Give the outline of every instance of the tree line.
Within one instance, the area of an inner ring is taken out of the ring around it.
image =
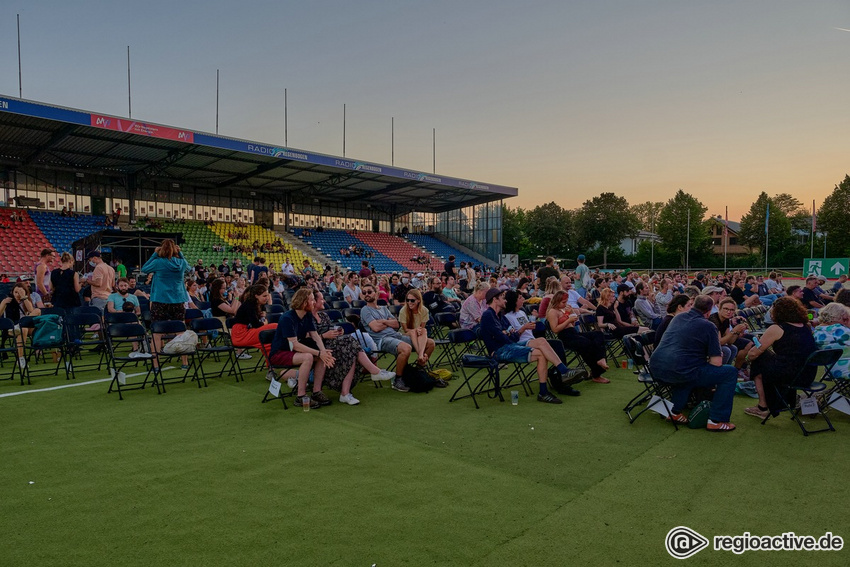
[[[519,255],[522,260],[550,255],[563,258],[573,258],[585,253],[589,264],[636,264],[642,267],[679,268],[686,266],[723,267],[723,257],[712,254],[712,230],[717,220],[707,216],[708,208],[696,197],[680,189],[668,202],[646,202],[630,205],[626,199],[611,192],[606,192],[586,201],[577,209],[565,209],[553,201],[530,209],[502,207],[503,253]],[[750,251],[743,255],[728,256],[729,268],[760,266],[765,264],[765,244],[770,266],[802,266],[803,259],[810,256],[812,244],[809,238],[812,225],[811,211],[797,198],[785,192],[770,196],[763,191],[741,219],[738,241]],[[817,209],[814,257],[850,257],[850,176],[846,175]],[[619,245],[624,239],[636,237],[640,231],[657,234],[654,250],[649,240],[642,241],[635,255],[626,255]]]

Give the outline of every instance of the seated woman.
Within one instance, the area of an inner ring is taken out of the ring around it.
[[[202,297],[199,291],[199,285],[194,279],[186,279],[185,285],[188,296],[188,300],[184,306],[188,309],[197,309],[198,302],[202,302],[206,301]]]
[[[759,297],[755,292],[748,295],[745,290],[745,279],[742,277],[735,280],[734,285],[730,293],[730,295],[735,301],[738,308],[743,309],[762,304]]]
[[[745,362],[746,355],[753,346],[752,341],[743,336],[748,327],[747,323],[739,321],[734,317],[737,307],[734,299],[728,297],[721,300],[718,307],[718,312],[711,315],[708,319],[717,326],[720,336],[721,349],[725,352],[724,364],[731,364],[740,370]]]
[[[567,305],[568,293],[564,291],[557,291],[551,300],[545,316],[550,329],[556,334],[565,347],[579,354],[589,369],[592,381],[603,384],[610,383],[610,380],[601,375],[610,368],[606,359],[605,340],[604,335],[599,331],[580,333],[574,328],[579,317],[578,312]],[[506,308],[510,309],[510,299]]]
[[[434,341],[428,338],[426,328],[430,315],[429,311],[422,303],[423,299],[420,291],[414,288],[407,292],[405,304],[401,309],[398,316],[399,330],[408,336],[411,340],[413,349],[418,355],[417,364],[423,366],[427,364],[430,355],[435,347]]]
[[[543,296],[538,308],[538,316],[543,318],[548,310],[549,303],[554,295],[562,289],[560,282],[556,277],[553,276],[548,278],[545,287],[545,293]]]
[[[796,382],[792,383],[809,355],[817,349],[805,307],[796,299],[789,297],[781,297],[775,301],[770,311],[774,324],[769,327],[761,337],[761,346],[751,348],[746,358],[751,364],[751,376],[755,384],[759,397],[758,406],[746,408],[745,413],[764,419],[770,414],[777,415],[782,406],[776,395],[774,385],[786,385],[807,386],[815,379],[816,367],[807,367],[800,375]]]
[[[24,356],[24,350],[23,346],[27,338],[29,332],[29,328],[20,328],[19,324],[21,317],[28,316],[37,316],[41,313],[40,309],[34,307],[28,293],[28,288],[24,282],[19,282],[14,285],[9,296],[0,301],[0,314],[11,320],[15,325],[16,342],[18,349],[18,361],[21,369],[26,368],[26,360]]]
[[[820,309],[818,316],[819,324],[814,331],[814,339],[818,349],[823,350],[834,348],[844,349],[843,355],[831,370],[832,377],[846,379],[850,378],[850,308],[838,302],[832,302]]]
[[[634,326],[624,323],[617,308],[615,294],[610,288],[603,288],[600,292],[600,297],[596,312],[597,322],[600,329],[604,329],[610,331],[615,337],[620,339],[627,334],[642,333],[650,330],[646,327]]]
[[[259,337],[261,331],[276,329],[278,325],[273,323],[266,323],[263,310],[269,299],[269,291],[267,286],[259,285],[252,285],[245,291],[240,299],[241,303],[236,311],[231,333],[232,344],[236,347],[262,348]]]
[[[381,276],[378,285],[376,289],[378,294],[378,300],[384,300],[388,302],[390,301],[391,294],[389,281],[386,276]]]
[[[325,312],[324,295],[318,291],[313,291],[314,307],[311,312],[314,319],[314,324],[326,347],[332,351],[335,360],[334,367],[326,369],[323,384],[340,393],[340,402],[355,406],[360,403],[350,392],[355,384],[356,371],[358,363],[369,372],[373,381],[394,379],[395,374],[378,368],[364,351],[355,335],[344,335],[343,330],[333,323]]]

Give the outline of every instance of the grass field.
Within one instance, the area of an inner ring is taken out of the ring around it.
[[[833,412],[837,432],[803,438],[796,425],[784,416],[763,426],[742,412],[751,400],[739,397],[732,417],[739,429],[726,435],[686,429],[676,432],[651,412],[630,426],[621,408],[637,390],[634,374],[616,369],[610,385],[580,384],[583,395],[556,407],[521,396],[518,407],[485,398],[479,411],[470,400],[447,403],[455,386],[425,394],[405,394],[363,383],[356,390],[361,406],[335,405],[307,413],[275,403],[260,404],[267,383],[259,373],[238,384],[231,379],[216,379],[200,391],[194,384],[172,384],[163,396],[152,390],[106,395],[107,382],[0,398],[2,465],[0,566],[80,565],[378,565],[674,565],[663,544],[669,529],[683,524],[706,536],[743,534],[778,535],[788,531],[819,536],[828,531],[849,538],[847,471],[850,417]],[[705,549],[686,562],[696,565],[762,565],[785,560],[796,565],[847,565],[848,552],[750,552],[740,555]],[[0,395],[66,384],[63,378],[36,379],[31,387],[1,381]],[[79,381],[104,377],[94,372]]]

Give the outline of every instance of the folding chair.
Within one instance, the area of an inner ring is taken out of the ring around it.
[[[356,315],[359,317],[361,314],[361,308],[344,308],[343,313],[344,317],[347,318],[352,315]]]
[[[623,344],[621,340],[616,338],[609,330],[602,328],[598,323],[594,314],[582,314],[579,319],[579,324],[584,332],[597,331],[602,332],[605,339],[606,353],[606,357],[612,359],[615,365],[618,365],[617,357],[623,354]]]
[[[835,430],[827,414],[822,411],[820,403],[817,404],[818,410],[815,415],[821,415],[826,423],[826,427],[815,430],[810,430],[805,427],[806,422],[801,419],[802,408],[797,408],[786,400],[786,395],[793,392],[799,394],[803,395],[807,398],[811,398],[817,393],[826,391],[826,384],[815,380],[809,386],[797,386],[793,385],[806,369],[810,367],[824,367],[824,376],[831,376],[831,371],[843,354],[843,349],[826,349],[815,351],[811,353],[790,384],[774,384],[773,386],[783,407],[780,411],[788,411],[793,419],[799,426],[804,435]],[[770,414],[761,421],[763,426],[770,418]]]
[[[336,323],[341,323],[345,320],[340,310],[333,309],[327,309],[323,311],[327,315],[331,322]]]
[[[104,323],[107,327],[113,324],[127,324],[140,322],[138,318],[134,313],[128,312],[119,312],[117,313],[104,313],[103,318]]]
[[[57,315],[50,315],[44,316],[40,315],[33,317],[21,317],[19,325],[22,330],[26,328],[31,330],[28,342],[24,340],[24,354],[26,362],[25,366],[22,370],[22,384],[25,376],[29,385],[32,377],[37,376],[58,376],[59,367],[63,367],[67,381],[71,378],[66,364],[67,352],[62,318]],[[36,341],[34,334],[43,317],[59,317],[60,328],[56,334]],[[59,351],[59,359],[53,369],[47,368],[33,369],[33,364],[37,363],[39,354],[49,350]]]
[[[623,337],[623,343],[626,355],[632,359],[638,372],[638,382],[644,388],[629,401],[623,409],[627,414],[630,425],[646,411],[660,404],[664,412],[663,416],[670,417],[672,404],[668,401],[672,398],[672,390],[670,386],[654,379],[650,370],[649,361],[645,355],[644,345],[647,341],[651,344],[652,337],[645,337],[650,333],[644,333],[643,335],[631,334]],[[637,407],[644,404],[648,405],[633,416],[632,413]],[[677,431],[678,427],[675,421],[669,420]]]
[[[244,380],[236,356],[236,350],[233,346],[229,335],[224,330],[224,326],[218,318],[204,318],[191,321],[192,330],[197,333],[200,339],[207,338],[206,344],[199,345],[196,351],[197,365],[204,380],[213,377],[222,377],[226,374],[235,376],[237,382]],[[226,355],[226,361],[219,372],[209,372],[205,369],[204,362],[213,358],[218,362],[221,355]]]
[[[276,304],[272,303],[274,304],[264,306],[265,314],[278,313],[283,313],[285,310],[282,304]]]
[[[132,358],[128,355],[138,344],[141,349],[151,352],[146,329],[139,323],[116,323],[107,327],[106,336],[109,369],[112,377],[108,390],[110,394],[115,388],[119,395],[119,400],[123,400],[122,391],[140,389],[145,388],[152,373],[154,375],[152,383],[157,389],[158,395],[162,392],[157,375],[154,371],[152,356],[140,358]],[[127,382],[127,377],[123,369],[130,364],[142,364],[147,368],[141,381]]]
[[[448,339],[449,343],[445,347],[448,352],[449,362],[452,372],[461,367],[462,356],[466,354],[471,354],[470,350],[476,350],[475,345],[478,339],[474,331],[467,329],[454,329],[448,332]]]
[[[363,300],[353,300],[351,303],[351,307],[354,308],[362,308],[366,306],[368,304]]]
[[[96,325],[102,325],[101,316],[90,312],[85,313],[72,313],[64,318],[65,338],[68,352],[67,365],[70,376],[75,379],[77,370],[95,370],[100,371],[103,365],[108,365],[108,346],[101,332],[89,330]],[[82,350],[87,347],[95,347],[98,361],[84,363]]]
[[[451,353],[449,349],[450,342],[448,338],[448,334],[456,324],[458,320],[458,314],[454,313],[435,313],[434,318],[433,332],[430,334],[435,343],[435,347],[440,347],[440,352],[431,363],[431,366],[436,367],[446,363],[450,363]]]
[[[342,310],[350,308],[352,306],[346,301],[333,301],[331,305],[332,305],[333,309]]]
[[[267,323],[278,323],[280,318],[282,317],[283,313],[278,312],[276,313],[267,313],[266,315],[266,319]]]
[[[18,339],[15,333],[13,320],[3,317],[0,320],[0,334],[2,334],[2,346],[0,346],[0,356],[5,355],[11,367],[11,371],[8,376],[4,378],[0,378],[0,380],[14,380],[16,372],[21,371],[18,361],[18,352],[17,343]],[[0,357],[0,369],[5,365],[4,361]],[[12,346],[6,346],[6,343],[11,340]],[[23,372],[21,372],[21,380],[23,385]]]
[[[277,379],[277,374],[276,370],[287,370],[300,367],[300,365],[283,366],[281,365],[274,365],[271,360],[271,347],[276,331],[274,330],[268,330],[259,332],[259,340],[262,346],[261,351],[268,371]],[[296,385],[290,388],[290,392],[283,392],[283,384],[281,384],[281,391],[278,396],[281,400],[285,410],[289,408],[285,398],[295,398],[297,391],[297,382]],[[265,403],[274,399],[274,396],[267,390],[261,403]]]
[[[254,366],[248,371],[251,373],[255,373],[265,366],[265,363],[263,358],[261,349],[257,349],[250,347],[233,347],[237,350],[242,350],[244,354],[248,354],[249,358],[251,355],[246,351],[252,350],[256,350],[258,354],[258,358]],[[232,337],[231,331],[235,320],[233,317],[228,317],[225,322],[228,333]],[[240,367],[240,373],[244,374],[244,370]],[[237,356],[237,364],[240,359],[238,354]]]
[[[494,358],[467,354],[460,356],[460,367],[463,377],[463,381],[450,398],[449,402],[471,397],[477,410],[480,409],[476,396],[484,395],[504,401],[499,380],[499,364]],[[480,377],[479,381],[473,385],[473,381],[476,377]],[[459,395],[465,387],[468,393]],[[467,374],[467,370],[472,371]]]
[[[195,351],[190,353],[180,353],[170,354],[166,353],[161,350],[154,353],[155,373],[159,375],[159,382],[164,393],[166,383],[184,383],[189,374],[192,373],[192,381],[198,381],[203,380],[205,386],[207,386],[206,380],[202,377],[198,377],[195,355],[197,351],[197,345],[195,345]],[[151,324],[151,333],[161,335],[162,344],[163,350],[168,342],[188,329],[183,321],[153,321]],[[181,365],[183,356],[187,357],[188,364],[182,376],[173,378],[166,379],[162,374],[162,363],[170,361],[174,359],[181,359]]]

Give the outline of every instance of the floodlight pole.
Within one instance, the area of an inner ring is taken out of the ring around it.
[[[216,74],[216,112],[215,131],[217,135],[219,132],[219,75],[219,69],[217,69]]]
[[[343,107],[343,157],[345,157],[346,153],[346,104],[344,104]]]
[[[394,117],[391,117],[391,165],[394,165]]]
[[[651,237],[651,272],[654,271],[654,244],[655,240],[654,225],[654,209],[651,211],[652,215],[651,230],[652,233],[650,239]]]
[[[284,108],[285,130],[285,147],[288,147],[288,110],[287,89],[285,89],[284,95],[285,101]]]
[[[20,16],[21,15],[17,14],[17,36],[18,58],[18,64],[19,86],[19,98],[22,98],[22,77],[21,54],[20,27]]]
[[[132,116],[131,91],[131,81],[130,58],[130,46],[127,46],[127,67],[128,89],[128,117],[131,118]]]
[[[436,174],[436,159],[435,155],[436,151],[436,139],[435,128],[433,128],[432,131],[432,158],[433,162],[432,165],[433,169],[433,173]]]
[[[686,245],[686,275],[689,271],[689,252],[690,230],[690,209],[688,209],[687,214],[687,222]]]

